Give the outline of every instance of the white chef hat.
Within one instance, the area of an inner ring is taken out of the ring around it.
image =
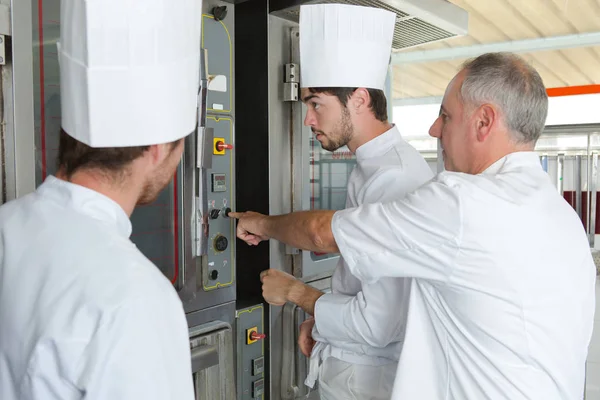
[[[301,87],[361,87],[384,90],[391,50],[396,14],[386,10],[367,7],[337,4],[301,5],[300,14],[300,53]]]
[[[199,83],[201,21],[202,0],[61,0],[61,31],[58,46],[61,86],[62,128],[72,137],[92,147],[124,147],[168,143],[190,134],[196,127],[196,112]]]

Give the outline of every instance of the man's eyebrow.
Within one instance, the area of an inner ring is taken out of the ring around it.
[[[310,94],[312,95],[309,95],[303,98],[302,101],[303,102],[305,103],[314,98],[319,97],[315,94]]]

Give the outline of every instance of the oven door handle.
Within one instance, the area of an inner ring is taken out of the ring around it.
[[[219,354],[217,345],[201,345],[191,349],[192,372],[196,373],[204,369],[206,369],[219,364]]]

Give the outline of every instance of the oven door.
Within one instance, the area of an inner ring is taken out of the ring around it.
[[[215,321],[195,328],[191,331],[190,340],[193,378],[196,400],[230,400],[236,398],[234,369],[233,346],[233,330],[230,324],[222,321]]]

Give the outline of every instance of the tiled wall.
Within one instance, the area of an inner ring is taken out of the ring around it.
[[[588,354],[586,382],[586,400],[600,400],[600,277],[596,283],[596,308],[594,326],[594,330]]]

